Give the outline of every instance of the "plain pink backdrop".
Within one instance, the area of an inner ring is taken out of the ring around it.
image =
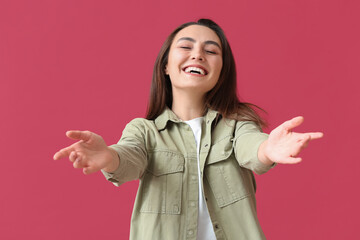
[[[214,19],[224,30],[231,44],[237,64],[240,99],[259,105],[268,111],[269,131],[282,122],[297,115],[304,115],[305,121],[298,131],[324,131],[325,138],[313,142],[302,154],[304,161],[297,165],[280,165],[263,176],[257,176],[257,200],[259,220],[268,239],[284,240],[321,239],[359,239],[359,168],[358,137],[360,73],[360,9],[358,1],[342,0],[261,0],[217,1],[213,0],[167,1],[34,0],[30,1],[0,0],[0,147],[1,153],[0,196],[0,239],[88,239],[128,239],[131,212],[138,182],[134,181],[117,188],[106,181],[100,173],[85,176],[67,160],[52,161],[52,156],[59,149],[73,142],[65,137],[65,131],[71,129],[90,130],[102,135],[109,145],[117,142],[126,123],[136,117],[143,117],[146,109],[153,65],[158,52],[167,35],[179,24],[202,17]]]

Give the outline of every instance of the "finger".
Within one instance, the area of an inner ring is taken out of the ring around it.
[[[304,120],[305,119],[301,116],[297,116],[299,117],[296,117],[283,123],[282,125],[283,127],[286,131],[290,131],[294,128],[302,124]]]
[[[74,147],[75,144],[74,144],[70,146],[62,149],[55,153],[53,157],[54,160],[58,160],[64,158],[66,158],[70,156],[71,152],[75,150]]]
[[[56,152],[53,157],[53,160],[58,160],[62,158],[63,158],[60,154],[60,152]]]
[[[296,164],[301,162],[302,160],[302,158],[298,157],[289,157],[287,158],[281,163],[286,164]]]
[[[81,166],[80,159],[76,159],[73,163],[73,167],[76,168],[81,168],[81,167],[80,164]]]
[[[298,149],[295,149],[294,152],[296,154],[292,155],[293,157],[297,156],[300,152],[308,146],[310,139],[310,138],[307,140],[303,140],[299,142],[299,146]]]
[[[306,133],[310,136],[311,140],[312,140],[321,138],[325,135],[321,132],[312,132],[310,133]]]
[[[83,168],[83,173],[86,175],[94,173],[100,170],[101,169],[98,165],[94,164],[89,164]]]
[[[83,174],[87,175],[93,173],[97,171],[92,167],[86,167],[84,168],[83,169]]]
[[[306,144],[311,140],[311,136],[308,134],[301,134],[298,140],[298,144],[299,143],[302,145]]]
[[[83,168],[87,167],[87,165],[86,161],[82,155],[78,154],[77,158],[76,159],[73,164],[73,167],[76,168]]]
[[[69,157],[70,162],[74,162],[73,163],[76,161],[77,155],[76,151],[72,151],[69,156]]]
[[[91,170],[90,172],[89,167],[85,168],[83,168],[83,174],[87,175],[91,173]]]
[[[84,164],[80,158],[78,158],[74,161],[73,166],[75,168],[81,168],[85,167]]]
[[[301,150],[307,147],[310,141],[315,139],[319,139],[319,138],[323,137],[323,133],[319,132],[317,133],[306,133],[302,135],[304,135],[299,141],[300,146]]]
[[[77,140],[82,140],[86,142],[91,139],[92,132],[88,131],[80,131],[76,130],[66,131],[66,136],[72,139]]]

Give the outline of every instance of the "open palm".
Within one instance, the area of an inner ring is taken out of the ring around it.
[[[264,154],[270,161],[278,163],[289,164],[299,163],[302,159],[299,157],[297,157],[301,150],[306,147],[311,140],[321,138],[324,134],[320,132],[300,133],[294,132],[293,129],[298,126],[304,121],[304,117],[297,117],[285,122],[273,130],[270,134],[265,147],[264,148]]]

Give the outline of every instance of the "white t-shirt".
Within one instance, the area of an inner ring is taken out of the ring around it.
[[[194,134],[197,147],[198,170],[199,188],[199,194],[198,219],[198,223],[197,240],[216,240],[216,238],[208,211],[205,199],[202,188],[201,179],[199,160],[200,147],[201,131],[201,126],[203,121],[203,117],[199,117],[201,118],[197,118],[187,121],[183,121],[186,123],[190,126]]]

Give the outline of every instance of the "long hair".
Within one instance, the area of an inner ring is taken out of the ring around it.
[[[266,126],[266,122],[256,113],[255,108],[263,110],[255,105],[250,103],[240,102],[237,95],[237,88],[236,67],[231,48],[223,31],[216,23],[208,19],[200,19],[196,22],[190,22],[182,24],[171,33],[165,41],[161,48],[154,65],[152,81],[151,85],[149,102],[146,119],[153,120],[161,114],[165,109],[167,107],[171,108],[172,104],[172,88],[169,76],[165,72],[165,68],[167,64],[170,47],[177,33],[188,26],[197,25],[208,27],[216,33],[221,42],[223,66],[218,80],[216,84],[205,96],[205,109],[209,108],[218,111],[222,117],[232,119],[243,121],[253,121],[260,127]]]

